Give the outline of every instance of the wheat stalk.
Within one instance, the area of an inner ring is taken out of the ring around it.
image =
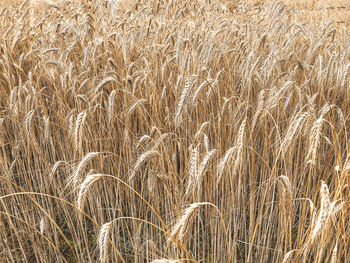
[[[60,166],[64,164],[68,165],[70,166],[68,162],[64,161],[57,161],[53,166],[50,173],[49,177],[52,181],[54,175],[55,175],[59,167]]]
[[[209,139],[207,135],[203,133],[203,143],[208,154],[209,151],[210,153],[210,144]]]

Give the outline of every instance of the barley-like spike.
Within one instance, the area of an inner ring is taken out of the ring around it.
[[[199,129],[194,136],[194,139],[197,140],[201,134],[202,134],[204,129],[209,125],[209,122],[206,122],[202,123],[202,124]]]
[[[316,222],[312,232],[312,239],[316,239],[315,238],[320,232],[325,225],[329,215],[331,211],[330,212],[331,205],[328,186],[322,181],[321,182],[320,194],[321,196],[321,206],[319,214]]]
[[[51,172],[49,176],[49,177],[52,181],[54,175],[55,175],[59,167],[60,166],[64,164],[68,165],[69,166],[71,165],[68,162],[64,161],[60,160],[62,161],[57,161],[53,166],[51,170]]]
[[[330,196],[328,186],[322,180],[321,182],[320,192],[321,198],[321,207],[315,224],[313,227],[311,235],[311,241],[315,241],[315,240],[322,232],[326,227],[330,218],[334,218],[335,214],[339,212],[342,208],[344,204],[344,202],[340,202],[338,205],[339,200],[336,200],[332,202],[330,200]]]
[[[203,175],[208,165],[209,161],[214,154],[215,154],[217,150],[215,149],[213,149],[206,154],[201,163],[199,166],[195,179],[194,185],[195,185],[198,191],[199,191],[201,184]]]
[[[108,117],[109,123],[111,123],[114,113],[114,107],[116,92],[116,90],[113,90],[109,96],[108,101]]]
[[[189,180],[187,185],[186,194],[187,195],[195,182],[197,176],[198,166],[198,158],[199,160],[198,153],[198,146],[192,150],[189,163]]]
[[[99,232],[98,242],[100,253],[100,262],[102,263],[107,262],[108,252],[108,242],[110,230],[112,223],[113,222],[109,222],[104,224],[103,224]]]
[[[115,79],[112,77],[108,77],[104,79],[96,86],[94,93],[96,94],[100,92],[103,88],[105,86],[109,83],[114,82],[115,82]]]
[[[27,133],[30,134],[32,131],[32,121],[34,113],[34,110],[32,110],[28,112],[25,118],[25,125]]]
[[[209,204],[210,203],[204,202],[200,202],[202,203],[194,203],[192,204],[186,209],[181,217],[174,226],[171,232],[170,237],[167,241],[171,241],[173,239],[182,243],[183,243],[191,228],[192,222],[191,222],[193,217],[195,213],[198,209],[201,206]]]
[[[79,113],[76,120],[75,125],[75,134],[74,132],[75,138],[75,146],[77,150],[80,150],[82,145],[83,131],[84,125],[86,118],[86,111],[82,111],[84,112]]]
[[[50,118],[48,117],[44,117],[44,137],[47,142],[49,140],[50,126]]]
[[[80,176],[83,171],[86,167],[88,162],[99,154],[99,152],[91,152],[87,154],[86,154],[82,160],[81,160],[77,166],[77,167],[74,171],[72,175],[72,181],[75,188],[80,180]]]
[[[336,263],[337,261],[338,244],[338,243],[337,241],[333,249],[331,258],[330,263]]]
[[[265,104],[265,91],[264,89],[260,91],[258,97],[258,103],[256,111],[253,118],[252,124],[252,128],[253,130],[255,126],[259,116],[263,109]]]
[[[203,141],[206,151],[209,152],[210,150],[210,144],[208,136],[205,134],[203,134]]]
[[[217,179],[218,183],[220,181],[223,175],[226,164],[230,162],[237,149],[237,146],[234,146],[227,150],[224,156],[219,163],[217,167],[217,175],[218,173]]]
[[[143,164],[148,160],[160,154],[157,152],[159,151],[151,150],[140,155],[135,163],[129,177],[130,182],[133,178],[134,178],[136,174],[139,170],[142,164]]]
[[[129,119],[137,107],[142,105],[148,102],[147,101],[146,99],[141,99],[137,101],[131,105],[127,113],[127,119]]]
[[[89,175],[88,175],[80,186],[79,189],[79,191],[77,199],[77,206],[79,210],[82,210],[84,207],[85,199],[87,191],[91,186],[93,184],[97,181],[102,177],[102,174],[91,174]]]
[[[294,249],[290,251],[285,254],[283,258],[282,263],[286,263],[291,262],[291,257],[292,259],[293,253],[294,253],[301,250],[298,249]]]
[[[199,98],[199,95],[203,89],[205,89],[209,84],[210,83],[206,80],[202,82],[195,91],[193,95],[192,96],[192,104],[194,104],[195,106],[198,96]]]
[[[180,260],[170,259],[163,258],[161,259],[156,259],[150,262],[153,263],[178,263],[182,262]]]
[[[180,123],[181,119],[181,115],[184,108],[186,104],[186,101],[192,88],[194,85],[196,78],[196,76],[194,75],[187,80],[183,91],[180,98],[175,115],[175,121],[178,125]]]
[[[47,223],[45,217],[42,217],[40,221],[40,227],[39,225],[40,231],[40,233],[43,235],[47,227]]]
[[[324,120],[321,116],[320,118],[318,118],[314,124],[311,129],[309,141],[309,150],[307,154],[307,159],[309,163],[315,164],[315,163],[317,152],[318,147],[320,142],[320,138],[322,126]]]
[[[59,62],[52,60],[48,61],[45,63],[56,66],[57,69],[59,70],[60,74],[64,74],[65,72],[64,68]]]

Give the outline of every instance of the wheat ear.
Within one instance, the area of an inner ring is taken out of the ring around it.
[[[77,206],[79,210],[82,210],[84,207],[85,199],[87,191],[91,186],[94,183],[99,180],[102,176],[102,174],[92,174],[88,176],[87,176],[83,182],[80,186],[77,201]]]
[[[190,189],[191,189],[196,177],[198,169],[198,158],[199,160],[198,153],[198,146],[192,150],[189,163],[189,181],[187,185],[186,194],[187,196],[190,191]]]
[[[94,93],[96,94],[100,92],[103,88],[105,86],[109,83],[113,82],[116,80],[112,77],[108,77],[104,79],[96,86],[95,91]]]
[[[221,178],[223,175],[226,164],[230,162],[237,148],[238,147],[234,146],[227,150],[224,156],[220,161],[217,167],[217,173],[218,177],[217,180],[218,182],[222,179]]]
[[[80,175],[83,171],[87,165],[88,162],[93,158],[99,154],[99,152],[91,152],[87,154],[86,154],[82,160],[79,163],[77,167],[74,171],[72,177],[72,179],[74,187],[76,187],[79,181],[80,177]]]
[[[286,263],[290,262],[294,252],[301,251],[298,249],[294,249],[290,251],[285,254],[283,259],[282,262],[282,263]]]
[[[100,253],[100,262],[103,263],[107,261],[108,249],[108,238],[112,222],[108,222],[103,225],[102,226],[99,232],[99,236],[98,241]]]
[[[199,166],[197,173],[194,179],[194,185],[197,187],[198,193],[202,182],[202,178],[209,162],[209,161],[214,154],[215,154],[217,150],[215,149],[212,150],[206,154],[201,163]]]
[[[114,106],[115,102],[116,90],[113,90],[109,96],[108,101],[108,118],[110,124],[112,119],[112,118],[114,114]]]
[[[180,123],[181,119],[182,112],[186,104],[186,101],[192,88],[194,85],[196,78],[195,74],[186,81],[184,89],[180,97],[180,101],[179,101],[175,115],[175,121],[177,125]]]
[[[141,99],[139,100],[138,100],[130,106],[130,107],[127,113],[127,118],[129,119],[130,117],[138,106],[139,106],[146,103],[148,101],[145,99]]]
[[[170,259],[162,258],[164,259],[156,259],[150,262],[153,263],[178,263],[182,262],[180,260]]]
[[[74,132],[75,138],[75,145],[77,150],[81,149],[82,144],[83,130],[84,125],[86,118],[86,111],[82,111],[84,112],[79,113],[76,120],[75,125],[75,134]]]
[[[141,154],[135,163],[129,178],[130,182],[133,179],[143,163],[157,155],[159,155],[158,151],[152,150],[146,152],[142,154]]]
[[[186,209],[181,217],[174,226],[172,230],[169,238],[168,241],[173,240],[179,241],[182,243],[187,235],[189,234],[191,226],[191,221],[195,213],[199,208],[201,206],[211,204],[206,202],[202,202],[200,203],[194,203],[192,204]]]
[[[314,241],[321,233],[324,228],[325,228],[330,217],[333,217],[342,207],[344,203],[345,202],[340,202],[342,203],[338,204],[338,200],[336,200],[332,202],[330,200],[330,196],[328,186],[322,180],[321,182],[320,192],[321,198],[321,206],[319,214],[317,218],[317,220],[313,228],[311,236],[311,241]]]
[[[337,242],[334,247],[333,249],[331,258],[330,263],[336,263],[337,261],[338,244],[338,243],[339,242]]]

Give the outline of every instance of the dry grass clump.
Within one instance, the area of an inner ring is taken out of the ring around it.
[[[350,58],[348,23],[345,16],[340,22],[328,5],[344,5],[337,15],[348,12],[348,3],[291,1],[222,1],[214,0],[184,1],[176,0],[114,1],[95,0],[89,1],[40,2],[41,9],[28,0],[18,5],[8,3],[0,12],[0,262],[350,262],[349,247],[350,150],[349,145],[350,87],[349,82]]]

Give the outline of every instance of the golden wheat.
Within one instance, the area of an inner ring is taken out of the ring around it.
[[[310,262],[350,262],[349,245],[349,221],[350,149],[349,145],[350,87],[349,3],[344,0],[329,1],[215,0],[182,1],[178,0],[123,0],[119,1],[101,0],[61,1],[34,0],[26,1],[5,0],[0,3],[0,262]]]

